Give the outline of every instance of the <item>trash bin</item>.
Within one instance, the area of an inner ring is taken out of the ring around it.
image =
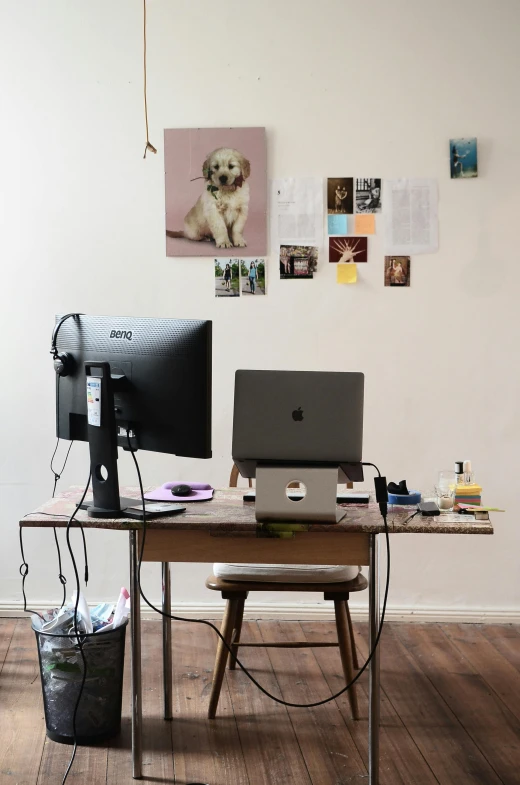
[[[80,635],[87,665],[86,678],[76,717],[76,737],[78,743],[84,745],[104,741],[120,732],[125,641],[128,619],[120,626],[111,631]],[[73,715],[83,676],[83,664],[80,648],[75,634],[58,634],[42,632],[33,627],[37,641],[47,736],[55,742],[73,744]]]

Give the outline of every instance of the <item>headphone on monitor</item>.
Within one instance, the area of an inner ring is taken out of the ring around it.
[[[62,325],[67,319],[81,316],[83,314],[77,313],[68,313],[61,318],[54,328],[52,335],[50,352],[53,357],[54,370],[58,376],[63,377],[70,375],[73,371],[75,367],[75,361],[73,355],[68,352],[58,352],[57,345],[57,341],[58,333]]]

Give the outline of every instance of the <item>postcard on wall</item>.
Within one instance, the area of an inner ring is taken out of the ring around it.
[[[281,245],[279,257],[280,273],[280,279],[312,279],[317,267],[319,250],[317,246],[301,245]]]
[[[323,187],[322,180],[318,178],[284,178],[271,181],[271,223],[273,238],[273,245],[277,246],[287,244],[303,244],[321,247],[323,239]]]
[[[410,256],[385,256],[384,277],[385,286],[396,287],[408,287],[410,284]]]
[[[382,209],[381,186],[381,178],[356,178],[356,213],[379,213]]]
[[[246,258],[240,260],[240,287],[242,296],[262,296],[266,294],[266,263],[264,258]]]
[[[460,138],[450,140],[450,167],[452,179],[467,178],[478,177],[477,144],[477,138]]]
[[[354,192],[354,182],[352,177],[349,178],[328,178],[327,183],[327,207],[329,215],[336,214],[353,214]]]
[[[345,237],[329,237],[329,263],[348,263],[353,262],[365,263],[369,260],[367,254],[368,242],[366,237]]]
[[[221,258],[214,258],[215,294],[216,297],[240,297],[240,260],[231,258],[219,259]]]
[[[347,215],[339,214],[328,214],[327,218],[328,230],[328,235],[346,235],[348,230]]]
[[[246,248],[249,256],[264,256],[267,252],[267,182],[265,128],[202,128],[198,129],[166,129],[164,133],[166,229],[166,255],[174,257],[204,256],[209,257],[229,257],[229,248]]]
[[[416,179],[384,180],[383,195],[385,203],[385,250],[388,255],[408,255],[437,252],[438,248],[438,192],[437,181],[433,179]]]

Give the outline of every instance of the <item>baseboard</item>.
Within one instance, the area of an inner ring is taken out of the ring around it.
[[[387,608],[386,620],[393,621],[422,623],[427,622],[520,624],[520,609],[477,609],[407,606],[393,606]],[[334,618],[331,605],[322,603],[256,603],[247,601],[245,615],[247,619],[298,620],[330,620]],[[224,602],[216,603],[183,603],[172,606],[172,614],[188,618],[221,619],[223,612]],[[23,605],[20,601],[13,603],[0,603],[0,617],[24,617]],[[357,606],[351,603],[350,608],[353,621],[367,621],[367,606]],[[142,616],[143,620],[156,619],[157,615],[147,605],[142,604]],[[33,609],[39,611],[53,607],[54,602],[50,600],[45,602],[31,603]],[[156,600],[155,604],[160,607],[160,600]]]

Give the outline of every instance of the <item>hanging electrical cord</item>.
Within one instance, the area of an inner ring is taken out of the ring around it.
[[[147,95],[147,30],[146,25],[147,21],[146,12],[146,0],[143,0],[143,60],[144,82],[144,110],[146,134],[146,143],[143,158],[145,158],[148,151],[156,154],[157,150],[154,145],[150,143],[149,136],[148,118]]]
[[[80,597],[80,582],[78,569],[70,541],[70,529],[73,522],[77,523],[83,533],[83,527],[80,521],[75,517],[83,502],[87,494],[91,479],[91,474],[89,471],[89,477],[81,498],[69,519],[66,530],[66,540],[73,567],[76,583],[76,600],[74,610],[74,630],[76,641],[80,651],[83,666],[82,679],[73,714],[73,750],[66,771],[62,780],[63,785],[66,781],[75,759],[77,748],[77,733],[76,726],[78,709],[83,692],[86,679],[87,665],[85,655],[83,649],[83,640],[79,632],[78,623],[78,609]]]
[[[43,616],[38,612],[27,607],[27,602],[25,590],[25,582],[29,572],[29,566],[25,559],[23,544],[23,530],[21,526],[19,528],[19,540],[22,559],[22,563],[19,568],[19,571],[22,578],[22,593],[24,605],[23,611],[37,615],[39,618],[43,620]]]
[[[54,483],[52,495],[53,499],[56,493],[57,485],[65,469],[73,443],[73,441],[70,442],[61,470],[58,472],[54,469],[53,462],[59,446],[60,438],[58,435],[56,442],[55,448],[50,461],[50,469],[54,476]],[[67,580],[62,571],[61,552],[56,527],[53,527],[54,536],[57,553],[59,573],[58,574],[58,578],[63,588],[63,593],[62,602],[60,607],[63,607],[66,601],[66,584]],[[58,375],[57,380],[57,412],[59,412],[59,394],[60,378]]]
[[[200,624],[207,626],[213,630],[243,672],[262,693],[274,701],[282,705],[293,708],[312,708],[320,706],[335,700],[343,694],[358,680],[373,658],[380,640],[385,617],[389,586],[390,570],[390,547],[386,505],[385,501],[380,501],[380,508],[384,523],[387,551],[387,561],[386,582],[379,629],[371,650],[367,659],[356,675],[347,685],[334,695],[322,700],[306,704],[288,702],[272,694],[259,683],[241,662],[216,626],[211,621],[200,619],[191,619],[180,617],[165,613],[150,602],[144,593],[141,584],[141,567],[146,537],[147,525],[143,484],[139,466],[135,455],[135,451],[131,445],[129,432],[127,428],[127,436],[128,450],[131,454],[134,462],[138,479],[143,511],[143,525],[141,545],[138,558],[137,577],[140,594],[147,605],[161,616],[177,621]],[[377,466],[371,463],[362,463],[365,465],[374,467],[378,473],[378,479],[383,479]]]

